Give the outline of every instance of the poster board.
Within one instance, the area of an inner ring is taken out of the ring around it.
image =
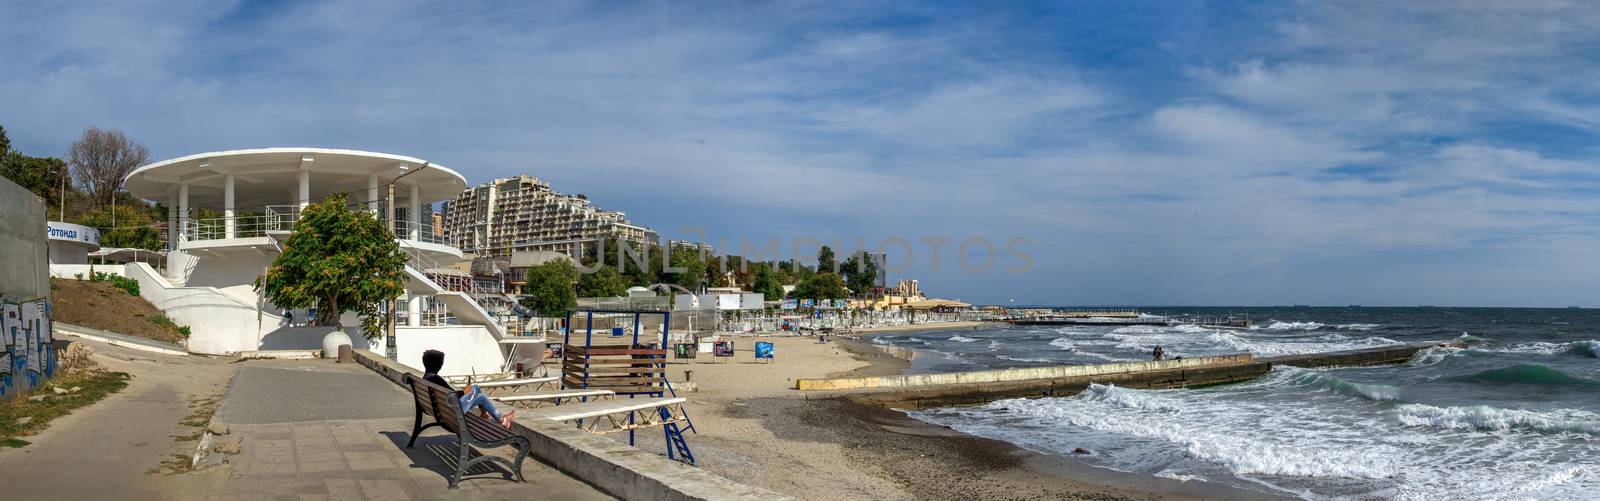
[[[755,359],[765,359],[769,361],[774,360],[774,345],[770,342],[755,342]]]

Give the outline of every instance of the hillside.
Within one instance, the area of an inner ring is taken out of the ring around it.
[[[130,295],[106,281],[96,282],[51,278],[52,318],[56,321],[133,336],[181,344],[183,337],[172,323],[157,309],[143,298]]]

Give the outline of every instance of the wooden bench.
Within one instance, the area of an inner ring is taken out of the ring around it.
[[[509,467],[517,482],[524,482],[521,466],[530,449],[530,443],[527,438],[511,433],[497,423],[481,416],[478,412],[464,413],[460,403],[462,392],[445,388],[407,373],[405,379],[413,394],[416,410],[414,430],[407,448],[412,448],[421,432],[436,425],[456,434],[459,447],[455,472],[450,481],[449,488],[454,490],[466,471],[473,466],[486,461],[497,461]],[[507,445],[515,447],[518,451],[514,463],[504,458],[485,454],[470,458],[471,447],[489,448]],[[423,419],[424,414],[434,417],[434,422],[424,426]]]

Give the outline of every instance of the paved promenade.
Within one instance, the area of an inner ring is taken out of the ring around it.
[[[455,458],[454,437],[435,427],[427,431],[412,450],[405,447],[414,420],[410,395],[361,365],[314,360],[295,361],[254,361],[241,364],[217,417],[231,427],[225,439],[241,438],[241,454],[225,456],[228,474],[214,476],[207,487],[205,499],[369,499],[373,500],[442,499],[608,499],[592,487],[534,460],[524,461],[523,471],[526,483],[511,482],[504,468],[480,467],[463,479],[458,490],[448,490],[448,478],[455,470],[440,457]],[[510,447],[483,451],[510,457]]]
[[[523,463],[524,483],[511,482],[506,471],[483,466],[468,475],[456,490],[446,489],[453,470],[439,455],[454,459],[454,437],[436,427],[428,430],[412,450],[405,448],[412,425],[411,396],[363,366],[319,360],[256,360],[236,363],[228,358],[164,355],[90,341],[96,360],[110,370],[125,371],[134,376],[126,389],[54,421],[21,449],[0,449],[1,499],[52,500],[103,499],[136,500],[274,500],[575,499],[607,499],[603,493],[531,458]],[[204,420],[194,417],[220,399],[217,420],[229,423],[229,433],[216,441],[240,440],[239,454],[211,453],[196,471],[188,471],[189,457],[195,452]],[[509,448],[484,452],[506,454]]]

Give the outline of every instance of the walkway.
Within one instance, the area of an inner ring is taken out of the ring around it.
[[[99,402],[54,420],[40,434],[24,438],[32,443],[21,449],[0,449],[0,485],[4,485],[4,499],[50,500],[65,499],[193,499],[203,494],[208,474],[175,475],[161,472],[181,463],[196,449],[198,428],[180,424],[191,412],[191,405],[199,406],[222,393],[232,367],[224,360],[201,357],[160,355],[96,342],[83,342],[97,351],[94,359],[110,370],[126,372],[133,376],[128,387]]]
[[[217,419],[229,423],[229,439],[242,438],[241,454],[226,456],[229,475],[212,478],[201,499],[354,499],[392,500],[449,498],[479,500],[544,498],[565,499],[608,499],[604,494],[535,460],[524,461],[523,473],[527,483],[510,482],[504,470],[483,468],[463,479],[457,491],[448,490],[448,478],[454,471],[440,457],[454,457],[454,437],[436,428],[428,430],[412,449],[405,448],[413,422],[412,398],[398,387],[360,365],[317,360],[277,361],[242,362]],[[484,452],[508,455],[509,447]]]

